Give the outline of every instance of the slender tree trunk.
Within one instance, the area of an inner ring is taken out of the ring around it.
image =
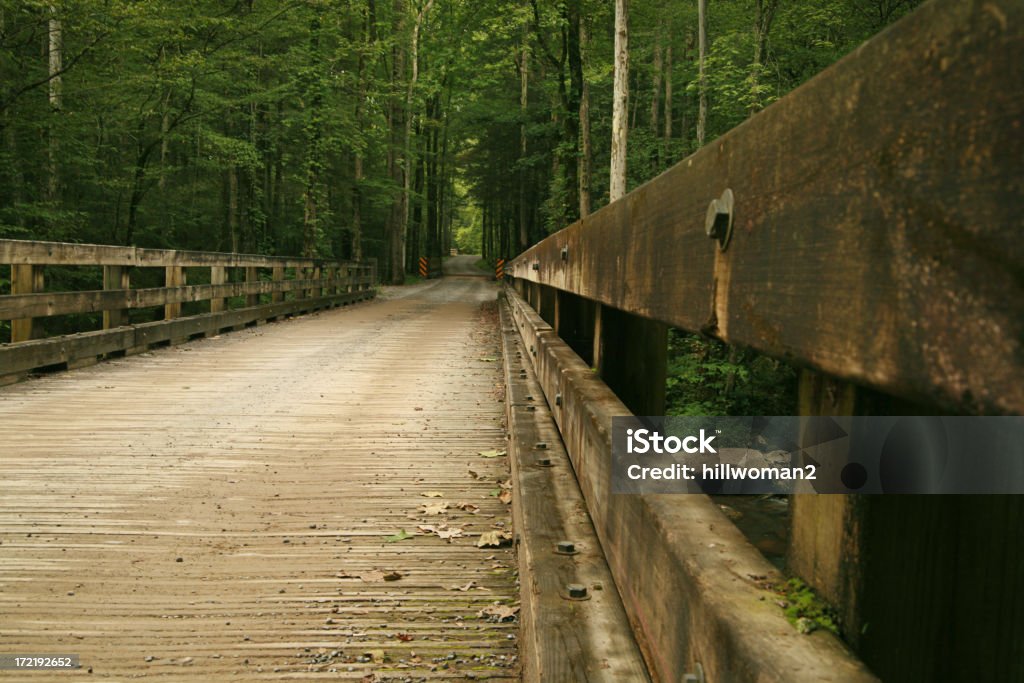
[[[611,149],[610,178],[610,201],[614,202],[626,194],[628,115],[628,87],[629,69],[628,46],[628,0],[616,0],[614,49],[615,59],[613,90],[612,140]]]
[[[61,45],[62,39],[62,23],[57,17],[57,8],[55,3],[50,3],[49,8],[50,17],[48,21],[48,98],[51,110],[51,124],[48,130],[48,161],[46,193],[48,202],[56,202],[58,198],[59,180],[58,160],[59,156],[59,139],[53,125],[62,107],[62,79],[60,74],[63,66]]]
[[[650,155],[651,175],[657,172],[659,166],[657,137],[658,131],[658,118],[662,111],[662,72],[665,68],[663,59],[664,55],[662,48],[662,33],[658,32],[654,40],[654,62],[651,68],[650,101],[650,122],[648,126],[652,143],[650,149]]]
[[[671,150],[671,143],[673,124],[673,59],[671,42],[670,41],[665,50],[665,75],[664,79],[665,89],[664,112],[664,123],[663,144],[662,161],[670,164],[673,160]]]
[[[238,193],[238,168],[233,163],[228,170],[228,229],[231,247],[231,252],[237,253],[239,249],[238,210],[239,204]]]
[[[592,155],[590,120],[590,101],[589,86],[584,74],[582,80],[579,110],[580,144],[579,181],[579,197],[580,217],[583,218],[591,213],[591,177]],[[585,19],[581,18],[579,31],[580,37],[580,44],[581,62],[585,63],[587,54],[588,36]]]
[[[706,54],[706,0],[698,0],[698,84],[699,104],[697,126],[697,144],[698,148],[703,146],[705,141],[707,114],[707,94],[705,70]]]
[[[520,139],[519,158],[520,162],[518,175],[519,187],[519,251],[525,251],[529,245],[528,214],[526,184],[527,172],[525,166],[525,161],[527,154],[528,79],[529,59],[528,24],[524,22],[522,27],[521,46],[521,51],[519,63],[520,81]]]
[[[755,0],[754,46],[753,62],[751,66],[751,94],[748,114],[752,115],[763,109],[763,104],[760,89],[760,84],[767,39],[777,6],[777,0]]]
[[[428,0],[418,13],[414,24],[410,44],[410,59],[411,73],[406,92],[405,113],[404,154],[405,172],[402,201],[402,221],[401,262],[406,263],[406,241],[408,237],[411,191],[412,193],[412,175],[409,171],[413,162],[412,147],[412,130],[413,116],[412,111],[414,92],[418,80],[419,66],[419,36],[423,21],[433,4],[434,0]]]

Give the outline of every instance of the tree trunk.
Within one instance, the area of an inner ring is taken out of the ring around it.
[[[760,91],[760,83],[767,38],[777,6],[776,0],[756,0],[755,5],[754,40],[754,49],[753,62],[751,66],[751,96],[748,114],[752,115],[763,109],[763,104]]]
[[[626,194],[627,152],[628,81],[629,75],[628,42],[628,0],[616,0],[614,49],[615,61],[613,91],[612,140],[611,149],[610,178],[610,201],[614,202]]]
[[[422,24],[427,13],[433,4],[434,0],[428,0],[418,13],[413,28],[410,44],[410,57],[411,75],[406,92],[404,145],[403,143],[405,169],[401,210],[402,216],[401,263],[405,263],[406,257],[406,241],[408,236],[410,205],[410,200],[412,189],[412,175],[410,171],[412,164],[412,130],[413,116],[412,111],[414,92],[418,80],[419,64],[419,36]]]
[[[672,162],[671,140],[673,125],[673,72],[672,47],[671,42],[666,46],[664,63],[665,71],[665,75],[664,79],[665,87],[664,114],[664,127],[662,161],[667,164]]]
[[[62,27],[61,22],[57,17],[57,8],[55,3],[50,3],[49,8],[50,17],[48,23],[48,98],[51,110],[51,124],[48,130],[48,161],[46,194],[48,202],[56,202],[58,198],[59,180],[58,168],[59,148],[59,139],[53,128],[53,124],[62,107],[62,80],[60,75],[62,68],[62,52],[61,48],[62,34]]]
[[[579,185],[579,197],[580,217],[582,218],[590,214],[591,210],[591,192],[590,194],[592,155],[590,121],[590,99],[588,83],[584,75],[581,87],[581,94],[579,110],[580,146],[580,155],[578,179]],[[581,62],[585,61],[588,42],[588,35],[585,21],[581,18],[579,31],[580,43]]]
[[[520,81],[520,139],[519,158],[520,162],[518,175],[519,187],[519,251],[525,251],[529,245],[528,216],[525,161],[527,154],[527,129],[528,95],[529,52],[528,33],[528,25],[524,22],[522,27],[521,46],[521,51],[519,63]]]
[[[706,0],[698,0],[698,82],[699,104],[697,126],[697,144],[698,148],[703,146],[705,141],[707,114],[707,99],[705,69],[706,55]]]
[[[664,67],[662,48],[662,35],[659,31],[654,40],[654,62],[651,69],[650,98],[650,122],[649,126],[652,143],[650,149],[650,155],[651,175],[657,174],[658,165],[657,145],[658,117],[662,111],[662,71]]]

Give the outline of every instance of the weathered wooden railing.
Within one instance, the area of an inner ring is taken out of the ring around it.
[[[372,298],[376,279],[376,262],[331,262],[317,259],[206,252],[164,250],[100,245],[0,240],[0,266],[10,265],[11,293],[0,296],[0,320],[11,320],[10,343],[0,345],[0,378],[46,366],[89,363],[110,354],[144,350],[156,344],[172,343],[285,316]],[[73,268],[80,267],[102,268],[103,290],[45,292],[47,267]],[[44,338],[39,319],[50,316],[102,312],[102,328]],[[131,288],[132,269],[162,269],[164,287]],[[129,323],[130,310],[162,307],[162,319]],[[209,302],[204,312],[182,316],[182,305],[188,302]],[[204,284],[187,284],[187,273],[194,270]],[[230,282],[231,268],[244,277],[244,281]]]
[[[865,680],[835,638],[797,636],[759,588],[759,576],[780,577],[708,499],[698,495],[656,496],[610,495],[611,416],[663,413],[667,327],[672,325],[803,365],[798,414],[1024,413],[1024,4],[1016,0],[945,0],[928,3],[804,86],[631,194],[532,247],[509,264],[509,305],[568,451],[618,587],[655,679],[678,682],[700,662],[710,681]],[[794,496],[788,568],[818,589],[842,615],[844,640],[885,680],[1024,680],[1024,558],[1018,541],[1024,510],[1020,497],[870,496]]]

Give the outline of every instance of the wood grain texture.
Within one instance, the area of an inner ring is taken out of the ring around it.
[[[838,639],[821,631],[810,637],[798,633],[775,603],[775,593],[763,589],[764,580],[781,585],[786,580],[748,541],[708,497],[698,494],[674,495],[614,495],[611,491],[611,417],[630,414],[627,408],[514,290],[505,288],[513,320],[550,406],[559,393],[562,403],[552,410],[610,568],[654,680],[679,681],[700,662],[710,681],[773,683],[878,682]]]
[[[512,323],[510,311],[503,304],[501,314],[509,451],[513,477],[513,516],[517,531],[522,607],[521,655],[524,681],[556,683],[582,681],[615,683],[622,681],[640,683],[650,679],[613,580],[570,463],[519,334]],[[565,598],[567,584],[581,584],[588,588],[590,600],[572,601]],[[577,554],[563,556],[554,552],[559,541],[572,540]],[[550,457],[553,467],[537,467],[537,457]]]
[[[32,680],[81,679],[123,681],[144,677],[181,681],[369,680],[468,680],[473,676],[501,683],[518,682],[517,623],[479,618],[481,609],[518,600],[514,548],[476,548],[480,533],[512,524],[507,506],[489,494],[509,476],[506,458],[480,458],[479,451],[504,448],[500,363],[483,360],[499,355],[494,284],[481,281],[435,282],[428,288],[403,288],[402,297],[303,317],[0,388],[0,481],[0,642],[5,652],[74,652],[92,673],[36,674]],[[450,544],[432,534],[388,544],[387,535],[443,521],[465,533]],[[479,505],[476,515],[454,507],[439,515],[422,512],[426,501]],[[385,582],[374,571],[398,571],[402,578]],[[364,654],[381,650],[387,661],[374,663]],[[25,680],[4,671],[1,680]]]
[[[54,265],[111,265],[145,267],[179,266],[186,267],[214,266],[235,267],[264,267],[311,268],[329,262],[322,259],[271,256],[217,252],[154,249],[133,247],[0,239],[0,263],[11,264]],[[348,266],[356,266],[355,262],[343,262]]]
[[[177,343],[193,337],[211,335],[240,326],[290,315],[294,315],[374,298],[375,290],[364,290],[314,299],[300,299],[252,307],[124,326],[112,329],[74,334],[13,344],[0,344],[0,376],[63,363],[69,363],[116,352],[147,348],[151,345],[167,342]]]
[[[798,89],[647,184],[526,251],[507,267],[514,277],[550,285],[618,309],[739,344],[905,398],[967,413],[1024,413],[1024,243],[1020,239],[1024,189],[1024,5],[1017,0],[939,0],[925,5]],[[707,205],[728,187],[735,195],[735,232],[725,253],[703,234]]]

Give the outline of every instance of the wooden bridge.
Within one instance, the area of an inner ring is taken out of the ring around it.
[[[1024,506],[1015,496],[794,496],[787,566],[829,601],[843,621],[842,637],[794,630],[767,587],[785,580],[706,496],[612,496],[609,479],[612,416],[663,413],[667,328],[674,325],[803,366],[797,415],[1024,413],[1024,250],[1020,239],[1024,192],[1024,5],[1009,1],[933,2],[808,84],[627,197],[548,238],[507,264],[504,284],[465,274],[466,256],[450,260],[454,275],[406,288],[376,289],[376,263],[0,240],[0,264],[10,265],[11,292],[0,297],[0,319],[12,320],[10,343],[0,346],[0,482],[0,652],[80,654],[83,674],[97,679],[254,680],[291,678],[600,681],[1024,681],[1024,558],[1018,540]],[[103,289],[53,291],[73,273]]]

